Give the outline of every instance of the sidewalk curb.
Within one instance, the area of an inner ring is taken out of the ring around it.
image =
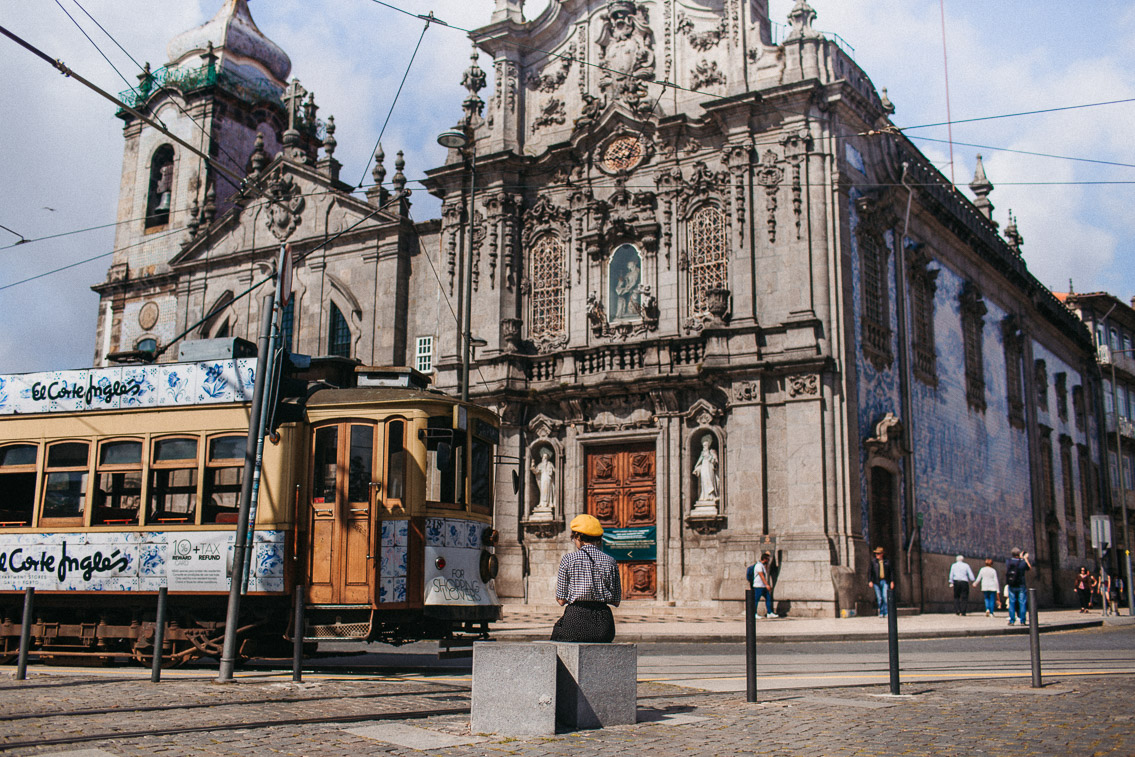
[[[618,642],[631,643],[713,643],[744,644],[745,634],[658,634],[634,630],[621,632],[616,624]],[[757,643],[789,643],[884,641],[888,638],[885,629],[879,631],[823,634],[757,633]],[[964,630],[944,630],[935,632],[919,631],[899,631],[900,640],[979,637],[1013,635],[1026,635],[1030,632],[1027,626]],[[1039,627],[1039,632],[1044,633],[1086,629],[1103,627],[1104,623],[1102,619],[1048,624]],[[546,632],[534,633],[526,630],[510,631],[494,634],[494,641],[547,641],[550,629]]]

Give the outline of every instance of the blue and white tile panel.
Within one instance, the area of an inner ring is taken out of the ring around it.
[[[379,603],[400,603],[406,601],[408,566],[408,536],[409,522],[405,520],[383,520],[381,525],[379,590]]]
[[[43,591],[104,591],[117,592],[156,591],[165,585],[170,591],[227,592],[232,568],[235,534],[231,531],[179,531],[175,532],[127,532],[33,533],[0,535],[0,591],[21,591],[29,585]],[[249,592],[284,592],[284,555],[287,531],[256,531],[254,535]]]
[[[426,537],[424,568],[425,605],[482,606],[499,604],[491,582],[485,583],[480,580],[480,562],[483,549],[483,531],[489,527],[482,523],[453,518],[427,518],[425,523]],[[439,556],[445,559],[444,567],[439,568],[436,561]]]
[[[64,412],[75,412],[225,403],[251,400],[255,370],[255,357],[229,360],[57,371],[22,374],[0,375],[0,415]]]

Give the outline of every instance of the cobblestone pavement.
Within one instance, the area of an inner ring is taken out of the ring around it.
[[[639,725],[524,739],[485,737],[478,743],[428,749],[439,757],[649,754],[655,757],[690,754],[709,755],[759,754],[791,756],[938,755],[1135,755],[1135,677],[1110,675],[1061,678],[1041,689],[1030,689],[1028,678],[905,685],[902,697],[889,697],[885,687],[861,687],[772,693],[756,704],[745,703],[743,695],[705,693],[651,682],[639,685]],[[194,755],[417,755],[425,752],[372,736],[416,732],[444,744],[469,739],[467,683],[453,680],[322,679],[300,684],[264,677],[221,686],[206,678],[166,678],[158,685],[133,677],[34,674],[25,682],[0,678],[0,751],[17,755],[70,755],[74,757],[122,757],[145,754]],[[415,745],[427,749],[428,738]]]

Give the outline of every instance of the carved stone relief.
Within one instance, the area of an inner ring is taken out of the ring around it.
[[[550,65],[540,74],[530,73],[526,80],[527,86],[533,90],[545,93],[552,93],[559,89],[567,79],[572,65],[575,59],[576,47],[572,42],[564,54],[557,56],[557,61]]]
[[[726,22],[723,18],[718,25],[707,30],[695,33],[693,21],[683,13],[679,12],[678,16],[677,31],[686,35],[691,47],[700,52],[705,52],[718,45],[725,33],[726,27]]]
[[[542,105],[532,121],[531,131],[535,133],[542,128],[549,126],[562,125],[566,120],[566,112],[564,103],[560,98],[552,97]]]
[[[710,86],[726,84],[726,74],[720,69],[715,61],[702,60],[696,64],[694,68],[691,72],[691,88],[695,90],[700,90]]]
[[[817,395],[819,391],[818,385],[818,376],[815,374],[801,374],[789,376],[787,381],[789,397],[808,396],[813,396]]]
[[[598,88],[613,100],[622,100],[637,113],[644,114],[651,109],[652,103],[649,98],[646,83],[654,78],[655,68],[654,39],[650,26],[646,6],[629,0],[610,0],[606,13],[601,16],[603,25],[597,41],[600,51],[599,61],[603,69]]]

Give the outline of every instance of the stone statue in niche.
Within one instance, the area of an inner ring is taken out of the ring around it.
[[[615,321],[634,318],[638,316],[641,306],[641,260],[637,251],[632,245],[624,244],[619,247],[612,256],[609,266],[609,296],[611,320]]]
[[[701,453],[694,466],[693,474],[698,480],[698,496],[691,515],[716,515],[718,511],[718,504],[720,500],[720,491],[718,483],[719,463],[718,455],[712,445],[714,436],[710,433],[705,433],[701,438]]]
[[[551,520],[554,516],[556,504],[555,487],[555,464],[552,458],[552,451],[550,447],[545,446],[540,449],[540,461],[532,465],[531,470],[536,480],[537,492],[537,503],[531,514],[531,520]]]

